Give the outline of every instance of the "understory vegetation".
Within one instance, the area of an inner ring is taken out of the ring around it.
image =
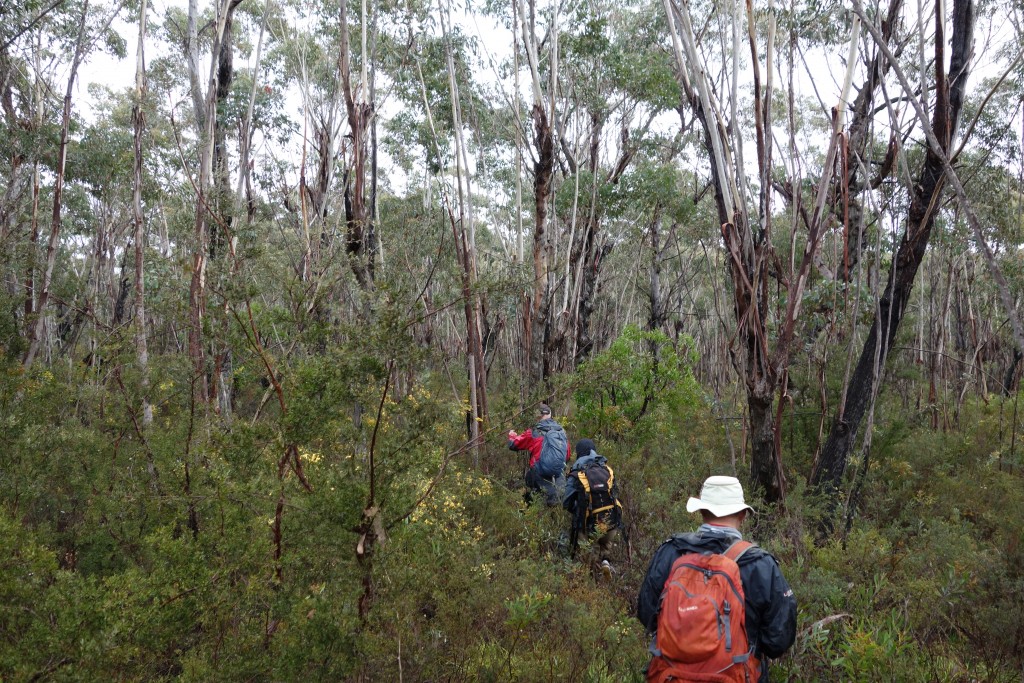
[[[456,448],[465,439],[464,406],[452,401],[446,379],[411,370],[425,352],[394,337],[390,364],[375,348],[353,342],[296,369],[285,385],[293,409],[276,422],[237,420],[227,430],[196,413],[172,366],[155,371],[155,420],[144,441],[132,426],[131,377],[113,378],[84,365],[56,365],[26,374],[9,365],[3,376],[3,497],[0,536],[5,539],[0,580],[0,669],[5,681],[176,680],[640,681],[647,656],[645,635],[632,613],[637,589],[653,550],[670,534],[695,526],[683,505],[707,474],[744,472],[742,448],[731,454],[723,423],[690,371],[691,351],[658,338],[656,367],[647,340],[630,332],[563,382],[564,421],[572,437],[592,436],[613,465],[621,486],[628,536],[609,583],[597,575],[585,544],[573,560],[558,548],[568,517],[560,509],[522,503],[520,455],[505,450],[502,428],[492,429],[478,453]],[[1021,673],[1024,507],[1011,398],[965,404],[956,429],[933,431],[925,417],[879,420],[870,457],[856,464],[856,505],[844,530],[822,544],[815,541],[815,501],[804,485],[816,423],[794,421],[783,444],[792,489],[783,506],[760,508],[747,533],[777,556],[800,601],[799,636],[792,652],[773,665],[778,680],[1012,681]],[[370,487],[381,519],[375,546],[359,555]],[[281,454],[296,443],[308,491],[293,472],[279,476]],[[386,388],[388,375],[409,371],[402,389]],[[243,396],[256,404],[263,387],[254,382]],[[644,389],[657,385],[641,415]]]

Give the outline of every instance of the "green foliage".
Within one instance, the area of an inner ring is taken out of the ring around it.
[[[136,378],[126,371],[124,392],[97,368],[59,366],[23,374],[13,365],[2,375],[4,478],[0,534],[6,541],[0,584],[0,668],[5,680],[26,680],[42,674],[53,680],[169,680],[334,679],[639,681],[646,656],[645,637],[630,608],[650,555],[666,535],[695,525],[683,504],[709,473],[731,471],[721,423],[714,419],[689,370],[692,354],[670,340],[631,329],[572,378],[576,405],[565,421],[573,436],[594,436],[620,481],[631,553],[617,559],[613,583],[596,580],[585,549],[572,561],[559,549],[569,521],[562,509],[524,504],[502,475],[475,470],[456,450],[463,409],[427,371],[385,397],[379,426],[375,415],[389,372],[419,363],[421,351],[384,321],[361,339],[284,367],[288,414],[225,429],[191,413],[186,367],[166,364],[154,367],[155,420],[143,444],[130,426]],[[966,405],[964,417],[978,428],[945,434],[905,423],[880,423],[854,524],[848,535],[816,547],[804,520],[814,518],[814,501],[794,485],[785,512],[759,507],[751,536],[777,556],[800,601],[799,636],[794,650],[772,666],[778,680],[1014,680],[1024,592],[1022,529],[1019,472],[1010,468],[1008,413],[994,404]],[[369,446],[374,434],[376,499],[386,534],[361,561],[354,552],[369,492]],[[290,469],[279,479],[278,464],[286,442],[296,443],[312,493],[305,492]],[[283,494],[282,557],[275,561],[272,533],[277,502]],[[661,383],[641,415],[647,382]],[[514,470],[506,456],[487,452],[486,460]]]
[[[583,365],[579,371],[580,388],[575,391],[576,414],[574,424],[582,432],[600,437],[616,438],[627,433],[641,441],[665,415],[677,414],[700,403],[700,390],[692,374],[691,365],[696,360],[688,339],[674,341],[661,332],[642,331],[635,326],[627,326],[620,337],[606,350]]]
[[[1008,437],[1001,428],[998,407],[981,405],[965,409],[976,428],[963,432],[939,433],[924,426],[908,428],[906,424],[883,425],[876,436],[857,519],[848,537],[816,549],[808,539],[789,544],[786,553],[796,552],[792,562],[782,562],[801,600],[801,633],[794,652],[783,660],[781,670],[790,680],[982,680],[1008,681],[1016,678],[1016,643],[1024,625],[1015,604],[1022,598],[1021,552],[1018,540],[1022,531],[1020,516],[1006,513],[1022,503],[1018,476],[999,461],[997,443]],[[809,511],[799,507],[789,513],[798,519]],[[802,507],[809,503],[793,496],[791,502]]]

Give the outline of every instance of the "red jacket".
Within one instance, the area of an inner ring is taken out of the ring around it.
[[[532,468],[536,465],[540,457],[543,442],[543,438],[533,436],[531,429],[528,429],[513,439],[509,439],[509,449],[519,451],[530,451],[529,467]],[[566,463],[571,459],[571,446],[567,446]]]

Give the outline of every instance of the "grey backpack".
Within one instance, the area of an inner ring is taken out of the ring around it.
[[[537,472],[543,477],[548,478],[556,477],[564,472],[564,467],[568,450],[568,439],[566,433],[562,427],[553,421],[549,424],[539,423],[534,429],[534,433],[543,438],[540,457],[536,465]]]

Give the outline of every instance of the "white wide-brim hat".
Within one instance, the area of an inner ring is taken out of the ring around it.
[[[706,510],[716,517],[723,517],[735,514],[746,509],[754,512],[753,508],[745,503],[742,486],[737,478],[728,476],[711,476],[703,484],[699,498],[690,497],[686,506],[687,512],[693,513],[702,510]]]

